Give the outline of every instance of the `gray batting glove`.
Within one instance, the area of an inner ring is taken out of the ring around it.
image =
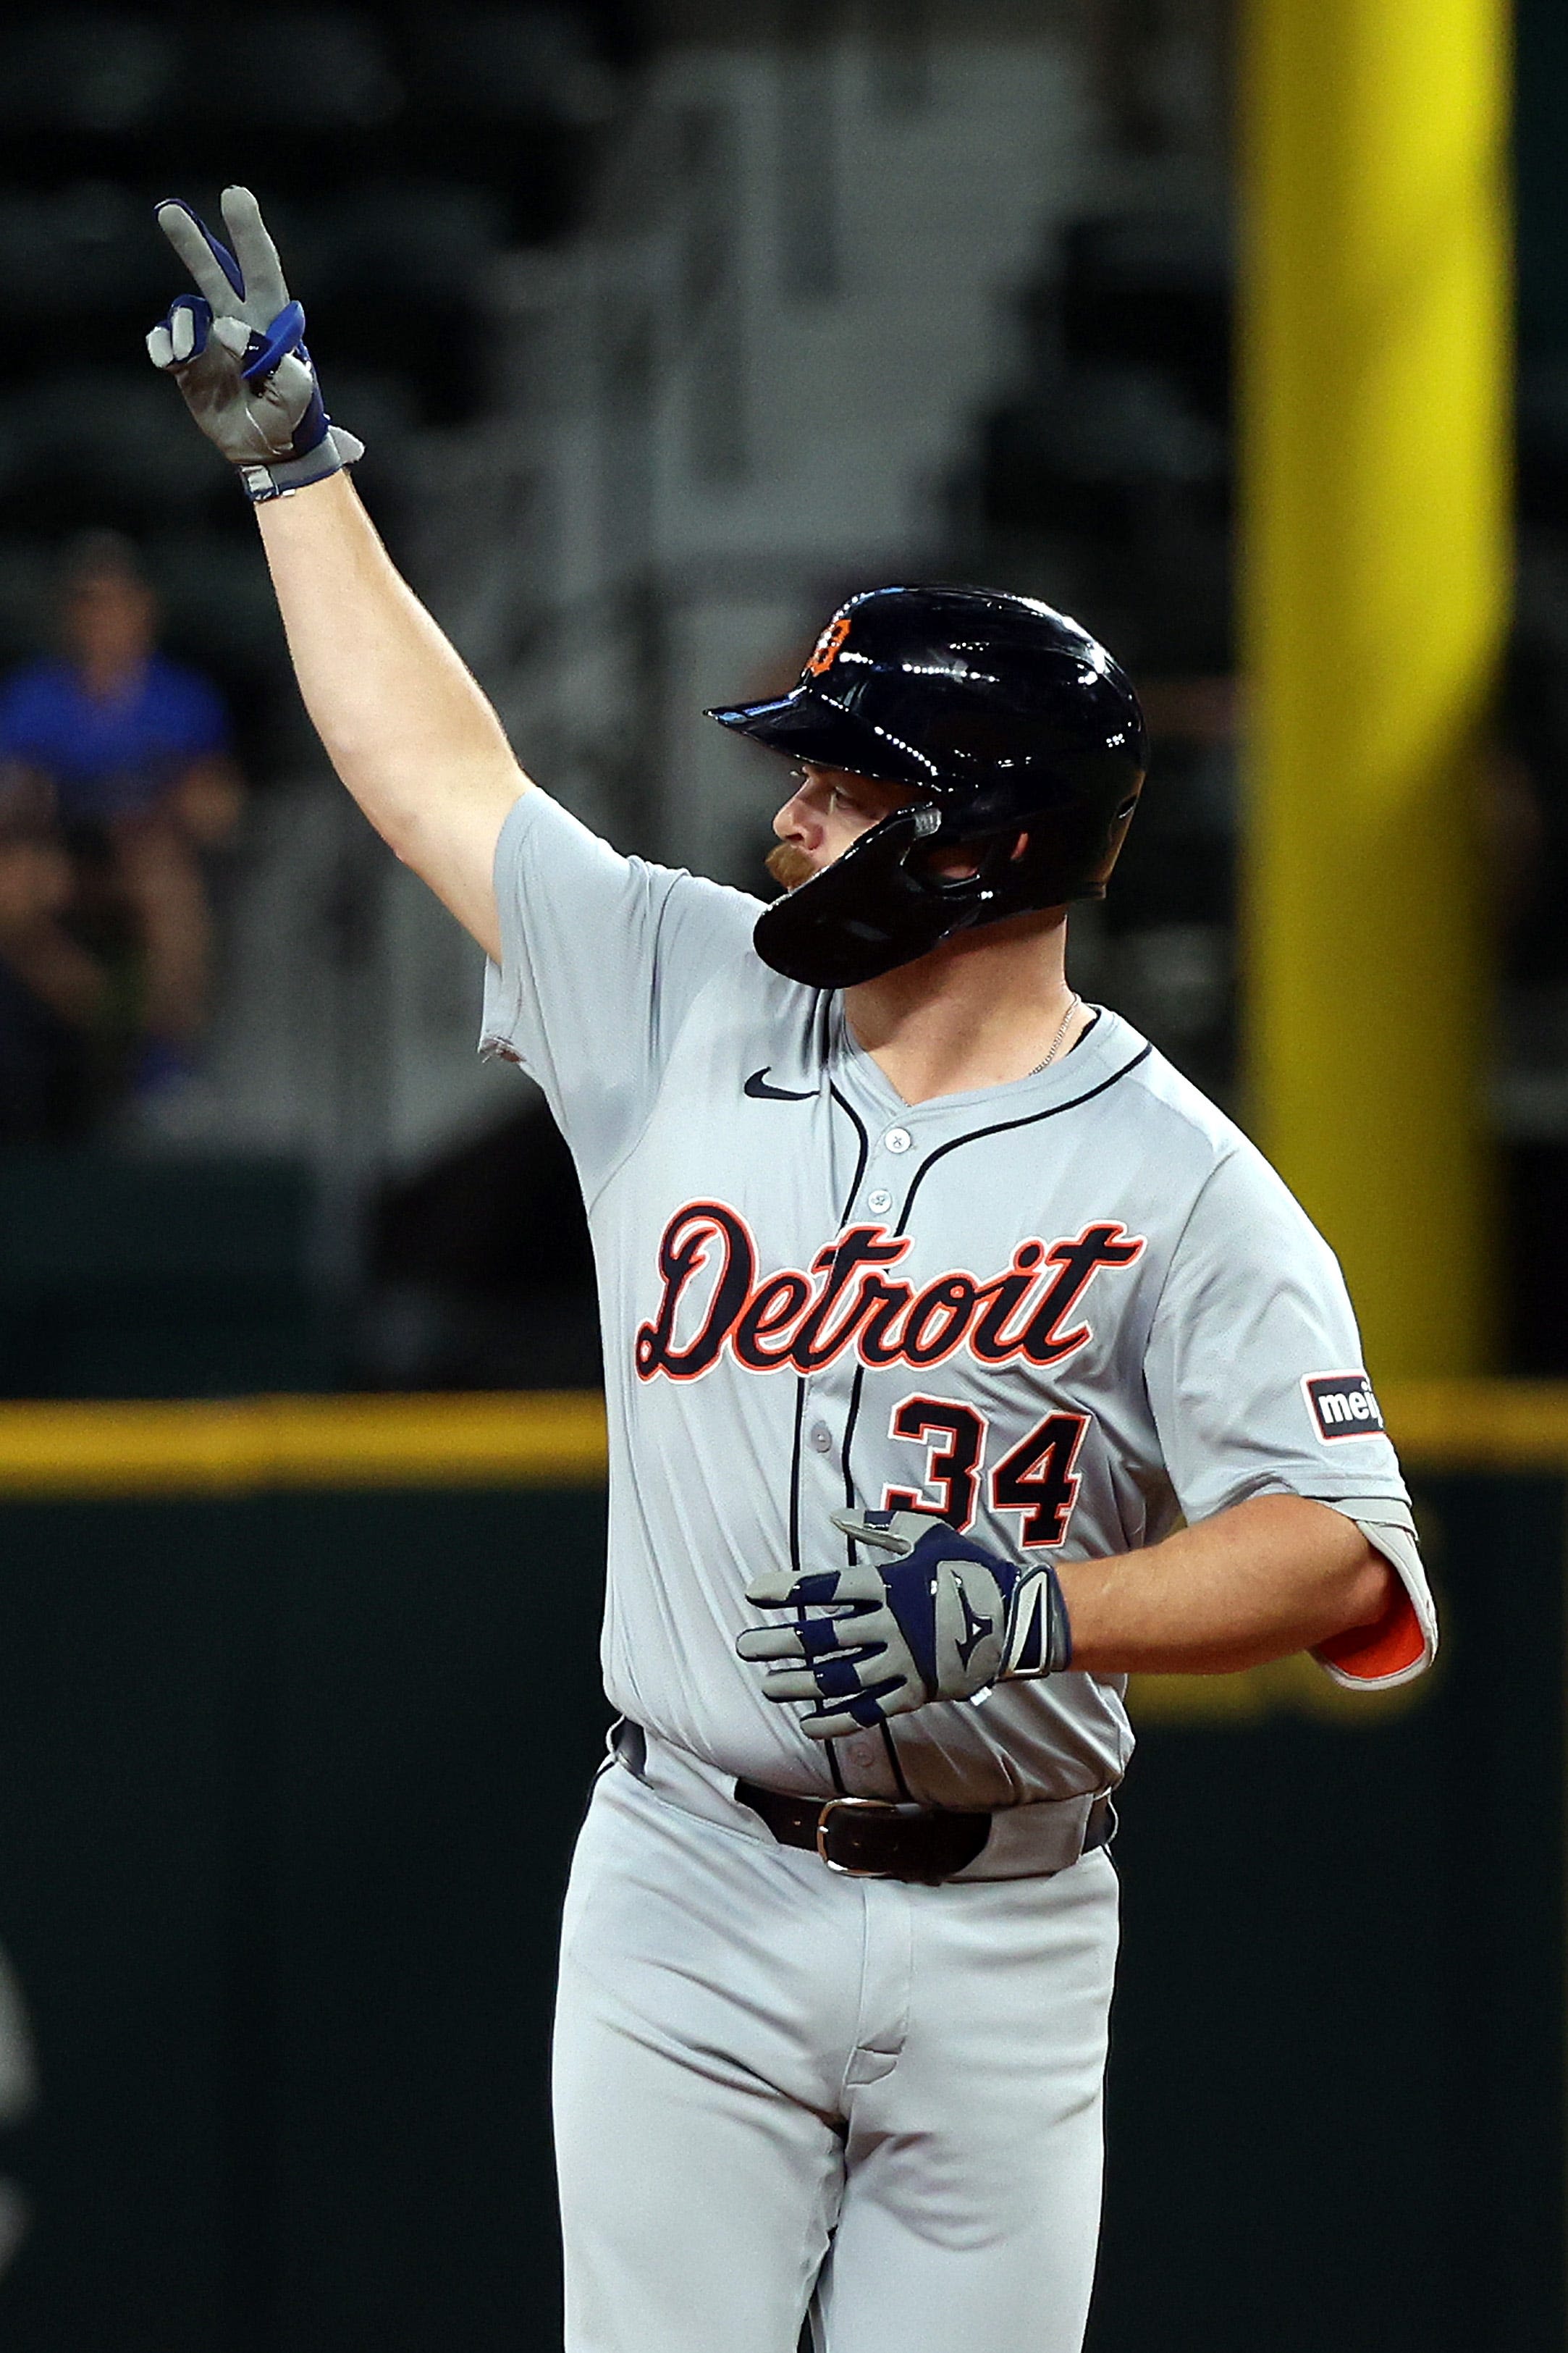
[[[1049,1564],[1023,1568],[988,1551],[928,1514],[907,1511],[834,1514],[834,1524],[860,1547],[885,1556],[856,1567],[797,1576],[787,1569],[754,1577],[745,1598],[755,1606],[797,1610],[795,1625],[748,1628],[738,1637],[736,1651],[747,1662],[777,1662],[763,1682],[770,1700],[814,1703],[800,1722],[815,1739],[836,1738],[937,1700],[969,1698],[1000,1679],[1058,1672],[1071,1662],[1071,1630],[1058,1580]]]
[[[180,199],[166,199],[155,208],[160,225],[195,280],[199,293],[180,296],[145,341],[153,364],[174,375],[198,426],[238,473],[252,502],[267,501],[324,479],[363,455],[363,444],[328,419],[306,344],[304,309],[289,298],[277,251],[250,191],[232,186],[220,198],[223,216],[235,248],[231,253]]]

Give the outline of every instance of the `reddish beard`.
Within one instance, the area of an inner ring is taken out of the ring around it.
[[[812,878],[817,870],[811,860],[793,843],[780,842],[769,854],[765,861],[768,872],[786,892],[791,892]]]

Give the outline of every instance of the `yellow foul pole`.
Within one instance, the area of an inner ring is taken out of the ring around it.
[[[1507,594],[1506,0],[1245,0],[1243,49],[1243,639],[1249,700],[1249,809],[1245,875],[1252,1131],[1342,1257],[1376,1375],[1476,1371],[1489,1350],[1488,1191],[1480,1086],[1488,989],[1480,923],[1479,733],[1494,676]]]

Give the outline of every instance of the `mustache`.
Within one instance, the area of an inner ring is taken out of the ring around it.
[[[791,892],[813,877],[816,870],[810,859],[792,843],[779,842],[767,856],[765,863],[769,874],[786,892]]]

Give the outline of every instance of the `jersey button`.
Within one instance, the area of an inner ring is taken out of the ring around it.
[[[886,1212],[891,1208],[892,1197],[890,1192],[883,1188],[877,1188],[868,1195],[868,1207],[873,1213],[881,1214]]]
[[[823,1453],[830,1452],[833,1443],[832,1432],[826,1424],[820,1421],[813,1425],[809,1434],[809,1442],[814,1451]]]
[[[890,1153],[898,1155],[910,1150],[912,1139],[906,1128],[895,1127],[887,1132],[883,1139],[885,1148]]]

